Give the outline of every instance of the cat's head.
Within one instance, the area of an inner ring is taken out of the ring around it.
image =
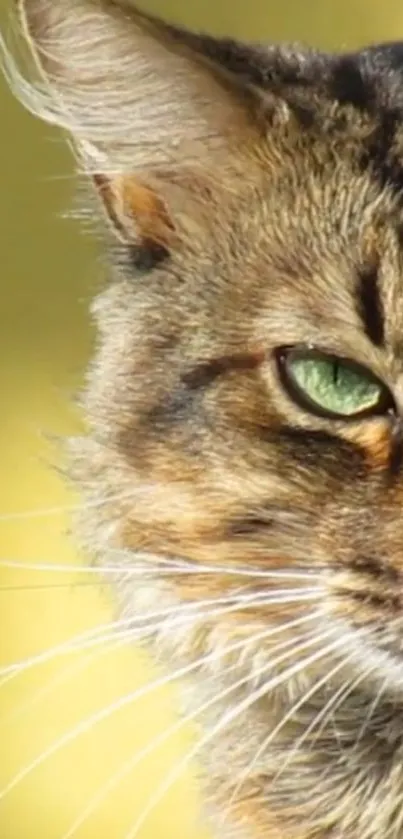
[[[7,74],[27,107],[70,133],[80,168],[92,185],[110,251],[114,280],[94,306],[101,339],[86,398],[91,437],[79,449],[83,484],[100,497],[94,548],[123,551],[130,564],[139,550],[181,600],[205,601],[235,597],[234,590],[257,599],[208,620],[230,635],[257,626],[317,638],[360,660],[364,648],[376,673],[401,683],[403,622],[403,48],[399,44],[374,47],[357,54],[334,56],[291,48],[247,45],[187,33],[145,16],[126,2],[99,0],[25,0],[22,19],[35,59],[38,82],[27,88],[10,63]],[[169,560],[172,574],[163,576]]]

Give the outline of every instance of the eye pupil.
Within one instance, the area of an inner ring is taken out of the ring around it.
[[[339,366],[337,362],[335,362],[333,366],[333,383],[336,384],[338,383],[339,373]]]
[[[386,413],[395,407],[393,398],[388,388],[367,369],[348,359],[338,358],[315,350],[298,347],[282,348],[278,356],[280,379],[291,398],[301,407],[313,414],[331,419],[352,420]]]

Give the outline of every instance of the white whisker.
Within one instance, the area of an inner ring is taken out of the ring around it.
[[[271,597],[265,593],[245,595],[240,596],[233,594],[223,598],[213,598],[198,602],[181,604],[135,617],[130,617],[115,621],[84,633],[70,640],[27,659],[0,668],[0,676],[3,677],[0,687],[12,677],[33,667],[46,662],[57,656],[71,653],[95,643],[102,643],[103,639],[102,632],[109,629],[114,631],[122,627],[129,626],[128,633],[133,632],[133,638],[138,624],[146,630],[151,631],[158,628],[150,622],[156,618],[160,619],[174,615],[174,619],[169,624],[170,628],[181,623],[181,617],[197,620],[237,611],[248,606],[261,605],[276,605],[314,600],[317,598],[317,590],[308,591],[302,596],[298,591],[298,597],[288,600],[287,596]],[[202,606],[232,603],[226,609],[214,610],[207,612],[201,610]]]
[[[0,567],[21,570],[44,572],[49,572],[93,574],[100,576],[110,574],[114,575],[123,573],[128,576],[141,576],[148,573],[164,574],[164,567],[168,565],[168,571],[174,574],[179,572],[200,575],[222,575],[237,576],[258,579],[308,580],[312,581],[316,579],[310,571],[262,571],[233,566],[211,566],[176,558],[158,557],[142,552],[131,552],[115,549],[108,552],[118,554],[135,564],[131,567],[121,564],[100,566],[66,565],[38,562],[26,562],[19,560],[0,559]],[[137,564],[140,559],[144,565]]]
[[[116,629],[129,623],[129,619],[123,619],[105,624],[79,634],[70,639],[42,652],[28,658],[20,660],[9,665],[6,665],[0,668],[0,676],[5,677],[0,684],[0,686],[8,681],[8,677],[30,669],[33,667],[49,661],[53,658],[71,652],[84,649],[87,641],[95,640],[99,637],[103,638],[102,634],[105,630]]]
[[[254,691],[250,696],[238,703],[235,709],[231,709],[225,713],[217,724],[204,736],[200,740],[184,757],[160,786],[132,828],[126,834],[124,839],[134,839],[155,807],[169,790],[175,781],[193,758],[225,727],[257,701],[269,692],[279,686],[305,668],[309,666],[341,645],[338,637],[334,643],[306,658],[291,667],[284,673],[279,674]],[[299,646],[298,650],[314,645],[335,634],[335,630],[329,630]],[[262,674],[277,662],[273,661],[256,671],[254,675]],[[287,656],[295,655],[296,651],[292,649]]]
[[[368,676],[373,668],[371,667],[361,673],[353,680],[346,680],[336,693],[331,697],[324,707],[316,716],[310,725],[307,733],[307,737],[316,728],[315,736],[312,739],[312,743],[315,744],[320,736],[326,724],[348,697]],[[321,725],[317,726],[320,721]]]
[[[265,752],[275,738],[286,724],[298,711],[324,685],[346,665],[344,659],[336,665],[332,670],[316,682],[298,699],[281,719],[280,721],[264,740],[242,774],[240,779],[232,792],[229,802],[223,816],[220,820],[220,825],[223,825],[230,811],[231,806],[238,796],[242,786],[252,772],[259,759]],[[280,773],[278,773],[273,780],[274,783]],[[287,761],[284,767],[289,762],[287,757]]]
[[[84,509],[99,508],[105,506],[112,501],[118,501],[133,498],[133,489],[128,491],[110,495],[101,499],[87,500],[81,503],[74,503],[54,506],[37,510],[16,511],[5,514],[0,514],[0,522],[16,521],[34,518],[39,518],[67,513],[81,512]],[[0,34],[0,57],[2,50],[6,49],[2,38]]]
[[[172,674],[160,677],[137,690],[121,698],[106,709],[105,708],[80,723],[45,750],[22,770],[17,773],[14,777],[0,792],[0,802],[7,795],[26,777],[36,768],[66,745],[95,725],[108,718],[122,708],[142,698],[151,692],[186,676],[204,664],[220,657],[225,653],[232,652],[248,643],[248,639],[243,639],[225,648],[211,652],[188,665],[182,667]],[[267,629],[260,634],[256,633],[255,639],[267,637]],[[314,614],[305,617],[306,621],[313,618]],[[275,627],[278,632],[285,631],[280,627]],[[276,634],[272,629],[270,635]]]
[[[274,785],[295,756],[316,726],[322,721],[322,727],[326,722],[326,717],[335,710],[362,680],[362,674],[352,682],[349,680],[345,681],[336,693],[332,695],[325,705],[314,718],[295,744],[292,750],[287,756],[286,760],[274,777],[272,783]],[[316,685],[316,689],[320,688],[342,669],[347,663],[354,659],[353,654],[345,659],[337,666],[322,680]],[[305,701],[311,697],[307,696],[303,700]]]
[[[77,677],[80,672],[87,670],[90,664],[104,655],[122,647],[129,641],[125,638],[116,640],[116,636],[112,636],[110,640],[105,641],[105,646],[93,649],[87,654],[63,669],[63,671],[52,678],[39,689],[29,696],[27,700],[14,707],[8,714],[2,716],[0,720],[0,725],[3,726],[13,723],[40,702],[71,678]],[[4,685],[0,684],[0,688]]]
[[[318,569],[313,570],[299,567],[285,570],[280,569],[272,570],[258,568],[254,568],[252,563],[247,562],[247,567],[227,564],[223,565],[207,565],[200,562],[179,556],[171,557],[161,557],[144,551],[132,552],[122,548],[114,548],[108,550],[108,554],[126,559],[133,564],[133,558],[144,560],[145,564],[171,563],[197,573],[208,574],[213,574],[236,575],[261,579],[287,579],[300,580],[300,579],[317,581],[318,577]]]
[[[235,594],[226,598],[212,598],[192,603],[184,603],[151,612],[135,617],[129,617],[108,623],[87,631],[65,642],[30,658],[17,662],[0,669],[0,676],[6,676],[10,674],[22,672],[34,666],[47,662],[56,656],[85,649],[89,640],[90,644],[94,640],[101,643],[106,636],[108,641],[111,635],[103,636],[102,632],[109,629],[114,631],[126,627],[134,628],[139,624],[149,624],[151,619],[168,617],[172,614],[176,617],[184,612],[196,612],[196,616],[205,616],[206,613],[202,611],[202,607],[232,602],[236,595]]]
[[[380,686],[369,708],[366,716],[358,732],[355,744],[355,749],[357,749],[368,728],[370,722],[388,685],[388,679],[389,678],[385,677]],[[371,672],[371,670],[375,670],[375,666],[368,672]],[[369,675],[366,671],[365,676]]]
[[[145,748],[130,757],[120,768],[97,792],[87,805],[85,809],[63,836],[62,839],[70,839],[97,808],[105,798],[138,764],[174,734],[205,711],[225,697],[230,693],[243,686],[251,675],[246,675],[218,694],[203,703],[196,709],[171,725],[157,737],[152,740]],[[275,646],[273,653],[281,649],[292,646],[301,636],[292,639]],[[240,663],[236,662],[225,668],[226,676],[239,667]],[[259,636],[255,634],[243,641],[244,646],[255,643]]]

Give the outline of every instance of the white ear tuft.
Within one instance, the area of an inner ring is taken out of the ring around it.
[[[39,75],[38,84],[28,85],[9,63],[8,74],[19,96],[33,112],[69,131],[86,170],[118,175],[123,172],[149,172],[159,168],[175,166],[226,154],[231,144],[248,125],[249,116],[245,104],[247,97],[240,85],[186,43],[186,38],[181,44],[180,31],[145,15],[123,0],[23,0],[20,7],[23,26]]]

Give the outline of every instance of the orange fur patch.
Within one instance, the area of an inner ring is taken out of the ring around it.
[[[391,433],[388,421],[384,418],[380,418],[364,425],[357,427],[352,427],[346,430],[343,436],[347,439],[357,444],[364,452],[369,466],[376,469],[383,469],[387,468],[391,454]]]
[[[120,176],[110,180],[103,176],[97,174],[94,179],[104,203],[108,215],[117,231],[124,239],[134,241],[139,240],[141,244],[151,244],[165,248],[171,247],[174,228],[165,204],[161,198],[149,187],[136,181],[133,177]]]

